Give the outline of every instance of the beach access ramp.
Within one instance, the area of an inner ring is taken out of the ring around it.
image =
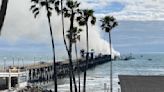
[[[121,92],[164,92],[164,76],[159,76],[161,75],[157,76],[145,76],[141,75],[143,76],[139,75],[120,75],[117,77],[119,77],[121,89]]]

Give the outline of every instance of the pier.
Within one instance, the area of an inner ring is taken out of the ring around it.
[[[53,80],[53,63],[51,62],[42,62],[38,63],[29,65],[27,65],[25,67],[29,72],[28,76],[29,76],[28,80],[30,83],[43,82],[47,82]],[[60,62],[56,62],[57,73],[57,77],[59,78],[63,78],[64,77],[69,76],[69,62],[67,61],[64,61]],[[92,68],[96,66],[110,61],[111,60],[109,55],[102,55],[104,56],[100,56],[95,58],[90,58],[88,64],[88,69]],[[78,62],[79,64],[80,72],[83,72],[85,68],[85,60],[79,59],[78,61],[74,61],[73,64],[73,70],[76,72],[78,68],[77,65]]]

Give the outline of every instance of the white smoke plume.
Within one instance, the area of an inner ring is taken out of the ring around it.
[[[89,25],[89,46],[90,50],[93,49],[94,49],[95,53],[98,54],[100,53],[105,54],[110,54],[109,42],[108,44],[107,40],[104,40],[101,36],[101,32],[102,32],[104,31],[99,31],[100,27],[99,29],[98,25],[92,26],[93,25]],[[82,34],[81,32],[81,39],[79,44],[80,48],[86,49],[86,32],[84,27]],[[112,49],[112,58],[114,58],[116,56],[120,56],[120,53],[113,48]]]

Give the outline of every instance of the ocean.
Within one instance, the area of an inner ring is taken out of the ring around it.
[[[119,82],[118,75],[164,75],[164,53],[151,53],[147,54],[132,54],[132,56],[136,59],[127,60],[129,61],[119,60],[113,61],[113,92],[118,92],[119,89],[120,91],[120,87],[118,83]],[[110,62],[104,64],[103,65],[99,65],[94,68],[88,70],[87,73],[87,92],[104,92],[104,85],[106,84],[108,89],[110,86]],[[69,78],[63,78],[65,79],[60,79],[59,82],[58,86],[59,88],[59,92],[69,92]],[[52,88],[53,88],[53,82],[51,85],[51,83],[45,86],[44,87],[49,89]],[[83,75],[81,72],[81,84],[83,81]]]

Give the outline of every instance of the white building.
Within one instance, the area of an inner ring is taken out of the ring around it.
[[[25,69],[19,69],[15,67],[11,67],[11,68],[4,70],[0,70],[0,91],[5,90],[14,90],[24,88],[26,85],[27,87],[28,77],[28,71]]]

